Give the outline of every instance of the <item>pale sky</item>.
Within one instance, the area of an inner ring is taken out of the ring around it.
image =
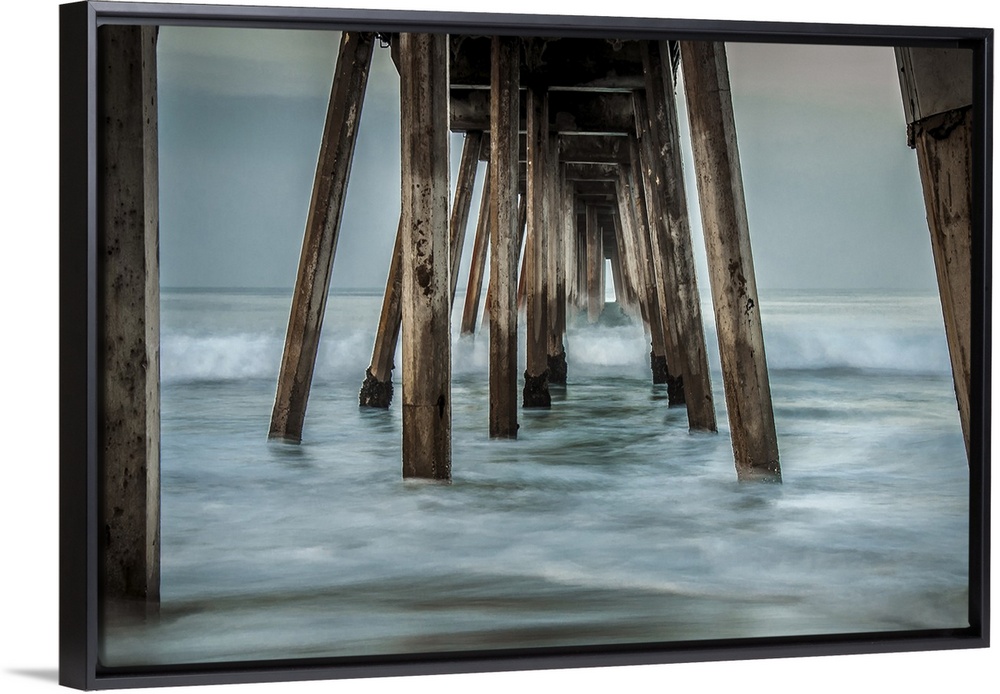
[[[934,289],[935,281],[915,157],[905,143],[905,128],[892,50],[885,48],[728,44],[730,71],[757,280],[760,289]],[[162,27],[159,35],[161,282],[166,287],[259,287],[292,288],[340,34],[326,32]],[[333,274],[334,288],[383,288],[399,212],[399,134],[398,79],[387,50],[376,47]],[[682,97],[679,101],[688,199],[700,288],[707,292],[707,271]],[[480,190],[477,184],[459,287],[463,286]],[[462,136],[452,135],[452,162],[457,165]]]

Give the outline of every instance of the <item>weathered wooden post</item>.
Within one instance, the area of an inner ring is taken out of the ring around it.
[[[781,481],[777,442],[752,257],[725,48],[722,42],[681,42],[681,52],[699,196],[715,311],[724,383],[736,466],[739,480]]]
[[[403,215],[401,214],[397,230],[378,324],[376,332],[372,359],[359,394],[359,406],[386,409],[390,406],[393,394],[392,373],[394,366],[394,359],[400,332],[402,311],[402,249]],[[404,169],[402,180],[407,180]]]
[[[519,197],[517,217],[517,252],[518,258],[515,266],[519,267],[524,242],[526,222],[526,204],[527,202],[525,194]],[[490,319],[490,313],[488,308],[490,305],[492,290],[492,281],[487,286],[486,304],[487,308],[484,312],[483,316],[482,325],[487,326]],[[518,303],[520,303],[520,294],[517,293]],[[516,292],[520,291],[519,284]],[[517,309],[520,310],[519,304]]]
[[[517,272],[521,244],[516,207],[519,169],[519,110],[520,38],[493,36],[491,51],[490,159],[491,163],[489,217],[491,253],[488,311],[490,317],[489,378],[490,401],[489,434],[491,438],[517,438]]]
[[[402,254],[404,260],[402,278],[402,464],[403,476],[449,481],[451,477],[451,384],[449,186],[449,87],[448,70],[449,44],[447,34],[404,34],[400,34],[400,70],[402,153],[404,177],[402,184],[403,214]]]
[[[639,42],[644,67],[649,125],[645,150],[649,154],[654,176],[650,180],[654,188],[647,196],[647,203],[655,214],[651,216],[651,229],[655,245],[654,263],[663,262],[667,284],[663,296],[665,305],[671,313],[666,324],[679,357],[689,424],[691,430],[716,431],[717,427],[700,303],[700,296],[697,285],[683,177],[679,132],[674,96],[673,74],[666,41]]]
[[[526,91],[527,105],[527,235],[525,252],[526,284],[526,365],[522,405],[527,408],[549,408],[551,404],[548,382],[548,285],[547,268],[549,224],[549,125],[547,89],[529,84]]]
[[[158,602],[160,595],[160,460],[158,185],[156,50],[157,27],[105,26],[98,31],[99,91],[98,95],[100,164],[98,256],[101,267],[102,332],[100,340],[102,375],[100,482],[100,587],[102,599]]]
[[[668,405],[673,406],[684,405],[684,395],[681,381],[676,365],[672,373],[668,360],[668,346],[669,332],[664,328],[652,257],[652,249],[641,163],[640,150],[637,137],[631,136],[629,140],[630,159],[627,172],[628,186],[631,194],[638,258],[645,289],[647,312],[647,319],[651,335],[650,365],[654,384],[666,384],[668,389]]]
[[[300,258],[268,437],[295,443],[300,442],[305,414],[319,343],[347,188],[374,45],[374,34],[361,32],[343,32],[329,102]]]
[[[633,216],[634,210],[630,209],[630,194],[624,166],[619,166],[616,184],[615,227],[617,241],[620,253],[622,266],[629,288],[631,305],[629,309],[633,317],[639,317],[647,323],[644,278],[639,268],[635,239]]]
[[[916,149],[919,168],[959,411],[968,456],[970,441],[970,419],[972,288],[972,201],[973,129],[972,51],[966,49],[919,48],[896,48],[896,55],[910,146]]]
[[[586,266],[588,323],[597,323],[604,309],[604,289],[603,285],[604,265],[604,259],[603,238],[598,221],[598,211],[596,205],[588,204],[586,208]]]
[[[559,138],[555,132],[551,132],[548,138],[545,192],[546,197],[548,254],[545,273],[548,279],[547,286],[547,360],[549,384],[565,385],[567,380],[567,365],[564,341],[565,327],[565,274],[561,216],[562,207],[560,193],[562,181],[560,177],[559,154]]]
[[[612,219],[616,242],[611,254],[613,272],[617,274],[616,285],[616,298],[623,311],[634,318],[641,316],[641,310],[639,306],[638,295],[635,285],[637,273],[633,264],[632,249],[626,238],[627,234],[625,226],[627,212],[623,211],[616,202],[612,214]]]
[[[461,335],[474,335],[478,315],[490,233],[489,224],[490,189],[491,185],[488,165],[480,203],[480,207],[470,264],[469,276],[461,324]]]
[[[568,306],[576,306],[578,299],[577,250],[577,242],[576,215],[572,183],[565,178],[565,171],[561,179],[562,226],[560,231],[564,242],[563,281],[565,296],[562,306],[562,326],[565,334]]]

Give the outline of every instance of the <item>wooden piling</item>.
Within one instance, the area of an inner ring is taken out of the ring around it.
[[[102,184],[99,188],[98,247],[102,331],[100,337],[101,392],[100,521],[100,595],[105,600],[156,603],[160,596],[160,460],[158,182],[156,51],[157,27],[109,26],[99,28],[98,130]]]
[[[968,457],[970,453],[970,402],[972,346],[973,180],[973,82],[972,51],[966,49],[919,48],[896,48],[896,55],[910,144],[916,151],[946,333],[960,418]]]
[[[451,381],[449,187],[448,73],[449,43],[446,34],[400,34],[402,158],[404,162],[402,255],[405,260],[402,275],[402,469],[404,478],[422,478],[451,481]]]
[[[668,289],[666,304],[673,314],[667,324],[677,349],[684,381],[684,395],[688,413],[689,426],[692,430],[717,431],[717,426],[698,287],[695,269],[684,182],[678,122],[674,93],[675,89],[667,41],[647,41],[640,44],[646,83],[650,143],[654,148],[655,184],[658,251],[656,258],[661,256],[671,285]]]
[[[519,38],[494,36],[492,40],[491,55],[490,156],[491,168],[489,180],[490,190],[489,222],[491,251],[488,311],[490,317],[489,378],[490,403],[489,420],[489,434],[491,438],[517,438],[517,414],[517,273],[521,242],[517,216],[520,43]]]
[[[613,272],[617,273],[616,286],[616,300],[623,311],[634,319],[641,316],[637,291],[635,287],[636,271],[633,264],[632,248],[627,244],[626,220],[626,213],[622,211],[620,205],[616,204],[613,210],[612,221],[614,229],[615,243],[611,256]]]
[[[393,394],[392,374],[401,325],[402,309],[402,249],[403,215],[401,214],[397,230],[387,278],[379,321],[376,332],[372,358],[359,394],[359,406],[386,409],[390,406]],[[402,180],[406,180],[405,171]]]
[[[526,217],[526,204],[527,202],[525,194],[519,197],[517,217],[517,260],[516,267],[521,267],[520,263],[523,251],[525,237]],[[484,312],[483,317],[483,327],[488,324],[490,317],[489,308],[492,291],[492,283],[490,282],[487,288],[486,304],[487,308]],[[521,286],[518,279],[516,292],[517,300],[517,310],[520,310],[521,294]]]
[[[549,181],[548,160],[549,138],[547,90],[533,85],[529,85],[526,91],[527,105],[527,234],[525,254],[526,282],[526,366],[522,405],[527,408],[549,408],[551,404],[548,382],[548,284],[547,269],[549,208]]]
[[[634,227],[636,235],[636,246],[646,299],[647,321],[650,330],[651,344],[650,361],[653,383],[668,385],[668,405],[673,406],[684,405],[683,389],[678,370],[671,373],[671,366],[668,362],[668,332],[663,324],[663,313],[660,303],[655,271],[653,263],[648,210],[646,204],[644,178],[642,170],[640,150],[637,137],[629,137],[629,162],[627,171],[628,187],[631,194]]]
[[[604,309],[604,289],[603,285],[604,263],[603,237],[598,222],[598,211],[595,205],[586,205],[586,246],[587,314],[589,323],[597,323]]]
[[[300,442],[323,321],[347,188],[374,45],[374,34],[362,32],[343,32],[334,76],[307,219],[268,437],[295,443]]]
[[[562,179],[561,194],[562,214],[560,231],[563,238],[564,250],[563,271],[564,275],[563,284],[566,293],[562,306],[562,325],[565,334],[568,306],[577,306],[578,298],[577,249],[577,239],[576,216],[572,183],[563,174]]]
[[[565,274],[561,216],[562,204],[560,193],[562,184],[558,155],[559,141],[557,133],[551,132],[548,139],[545,193],[547,197],[547,231],[548,251],[546,273],[548,279],[546,292],[548,333],[547,348],[548,380],[549,384],[565,385],[567,380],[567,365],[564,341],[565,327]]]
[[[681,53],[702,220],[707,252],[731,434],[739,480],[781,481],[781,473],[752,256],[730,89],[725,47],[721,42],[681,42]]]
[[[490,192],[491,185],[489,171],[488,163],[481,199],[480,209],[470,262],[469,276],[461,324],[461,335],[473,335],[477,321],[490,234],[489,224]]]

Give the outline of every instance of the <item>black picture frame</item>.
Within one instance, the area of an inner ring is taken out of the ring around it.
[[[268,7],[81,2],[60,6],[60,682],[73,688],[91,689],[285,681],[747,659],[988,647],[989,643],[990,396],[993,55],[993,33],[991,29],[739,22]],[[593,36],[611,32],[623,38],[719,39],[854,45],[894,45],[969,48],[973,51],[975,128],[974,151],[973,292],[970,475],[969,627],[965,629],[776,638],[629,646],[544,649],[353,658],[229,663],[104,670],[97,661],[98,385],[101,377],[97,357],[99,328],[97,222],[96,31],[103,24],[153,24],[350,29],[374,31],[445,31],[451,33]]]

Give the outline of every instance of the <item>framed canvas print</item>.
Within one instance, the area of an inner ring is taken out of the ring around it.
[[[967,648],[988,646],[989,381],[992,190],[992,30],[249,6],[79,2],[61,6],[61,401],[61,683],[81,689],[298,680]]]

